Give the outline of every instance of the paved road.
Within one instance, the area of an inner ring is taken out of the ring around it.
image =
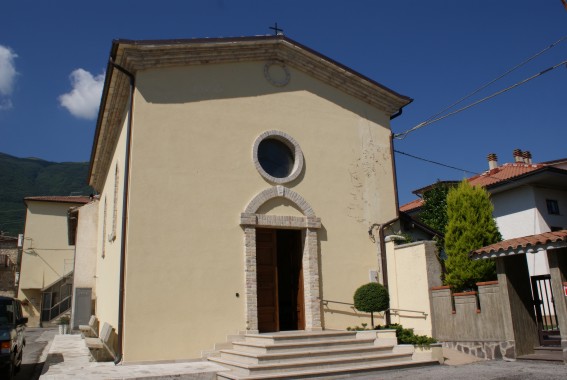
[[[24,351],[23,361],[20,372],[15,376],[14,380],[37,380],[41,374],[42,365],[39,362],[44,349],[53,338],[57,331],[56,329],[32,328],[26,328],[26,344]]]
[[[454,366],[440,365],[413,369],[385,371],[374,375],[363,375],[349,377],[353,380],[384,380],[403,379],[438,380],[442,379],[461,380],[544,380],[567,379],[567,365],[544,362],[522,361],[509,362],[501,361],[482,361],[464,365]]]

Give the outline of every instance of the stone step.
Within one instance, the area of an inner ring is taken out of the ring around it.
[[[302,342],[312,342],[323,341],[331,339],[336,340],[342,340],[340,339],[348,340],[356,337],[356,332],[344,331],[328,331],[307,332],[305,331],[289,331],[272,333],[250,334],[245,335],[245,342],[254,343],[277,344],[281,343]]]
[[[340,357],[328,359],[326,358],[318,358],[298,360],[293,362],[283,363],[255,364],[245,363],[219,358],[209,358],[209,360],[231,369],[236,374],[249,376],[252,375],[267,375],[301,371],[311,371],[325,369],[336,369],[374,364],[379,361],[380,364],[403,363],[412,363],[412,355],[405,353],[389,353],[387,354],[365,354],[354,356]]]
[[[555,346],[542,346],[534,347],[534,351],[537,352],[551,352],[555,351],[562,352],[562,347],[559,345]]]
[[[346,348],[351,347],[374,347],[374,339],[361,339],[352,338],[348,339],[331,339],[319,341],[308,341],[304,342],[296,341],[281,343],[253,342],[241,341],[232,343],[234,349],[245,352],[252,353],[265,354],[289,352],[301,352],[307,350],[311,350],[319,348],[338,348],[342,347]]]
[[[364,346],[362,347],[350,347],[330,348],[326,347],[316,348],[309,348],[294,352],[283,352],[267,354],[261,353],[251,353],[238,350],[220,350],[221,358],[232,361],[251,364],[287,363],[300,362],[306,360],[332,359],[342,357],[354,357],[366,354],[379,354],[392,353],[393,346],[385,346],[381,347],[373,346]]]
[[[534,348],[534,353],[520,356],[516,359],[521,360],[531,360],[540,361],[559,362],[563,362],[563,349],[559,346],[540,346]]]
[[[268,374],[248,375],[239,374],[234,372],[217,372],[217,380],[245,380],[276,379],[280,380],[289,379],[300,379],[304,378],[315,379],[337,379],[346,378],[355,375],[359,375],[381,371],[425,366],[434,365],[438,365],[440,362],[433,360],[427,360],[423,361],[403,361],[395,363],[377,363],[348,366],[337,368],[322,368],[307,370],[301,370]]]

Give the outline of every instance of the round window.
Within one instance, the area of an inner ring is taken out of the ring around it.
[[[293,170],[294,162],[294,155],[292,150],[283,142],[273,138],[268,138],[261,141],[258,147],[258,160],[262,168],[270,175],[277,178],[284,178],[289,176]]]
[[[262,176],[270,182],[279,183],[284,183],[289,182],[297,178],[303,167],[303,156],[301,150],[295,140],[285,133],[278,131],[267,131],[258,137],[254,145],[254,161],[257,169]]]

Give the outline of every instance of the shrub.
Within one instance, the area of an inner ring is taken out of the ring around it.
[[[377,329],[396,329],[396,336],[398,340],[398,344],[410,344],[420,346],[424,346],[428,347],[429,345],[437,342],[434,338],[424,335],[415,335],[412,329],[408,329],[404,328],[399,324],[395,323],[382,327],[378,325]]]
[[[374,325],[373,313],[387,310],[389,307],[389,295],[387,290],[383,285],[376,283],[369,283],[362,286],[357,289],[354,295],[354,305],[357,310],[371,313],[371,323],[373,329]]]

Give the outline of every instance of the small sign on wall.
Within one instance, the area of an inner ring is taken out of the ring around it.
[[[378,272],[374,270],[370,270],[369,273],[369,278],[370,282],[378,283]]]
[[[567,298],[567,285],[564,285],[564,294]]]

